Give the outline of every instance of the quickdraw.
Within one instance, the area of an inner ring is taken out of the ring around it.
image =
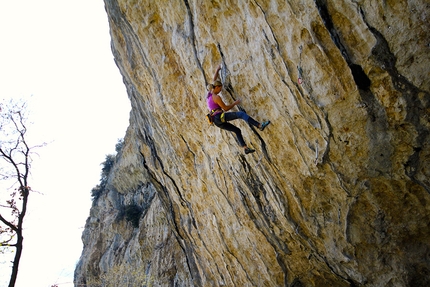
[[[301,60],[303,47],[300,44],[299,49],[300,52],[299,57],[299,65],[297,66],[298,74],[298,83],[300,86],[303,82],[302,77],[303,70],[302,72],[301,64]]]

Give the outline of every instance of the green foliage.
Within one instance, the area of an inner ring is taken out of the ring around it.
[[[120,153],[120,152],[122,149],[124,145],[124,139],[118,139],[118,141],[115,147],[116,152],[119,153]]]
[[[105,189],[106,187],[110,171],[114,165],[115,161],[115,156],[111,154],[112,155],[106,155],[106,157],[105,161],[101,164],[102,166],[101,177],[100,182],[97,186],[92,189],[91,194],[93,198],[93,200],[97,200]]]
[[[97,200],[100,196],[102,193],[104,189],[104,186],[102,186],[99,184],[97,185],[93,188],[92,187],[91,193],[91,197],[92,195],[93,200]]]
[[[97,200],[105,189],[107,185],[109,175],[111,170],[115,163],[116,155],[112,154],[108,154],[110,155],[106,155],[105,161],[101,163],[102,167],[100,182],[99,184],[94,187],[91,191],[91,195],[93,199],[93,200]],[[124,143],[124,139],[118,139],[118,141],[115,147],[116,152],[119,153],[123,147]]]

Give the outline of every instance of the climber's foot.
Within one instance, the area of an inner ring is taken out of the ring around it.
[[[255,150],[247,147],[244,149],[245,153],[246,154],[247,154],[255,152]]]
[[[268,121],[266,121],[262,123],[259,129],[261,130],[259,131],[262,131],[272,122]]]

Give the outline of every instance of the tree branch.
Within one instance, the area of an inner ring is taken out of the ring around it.
[[[3,222],[3,223],[14,231],[17,232],[18,230],[18,228],[7,220],[0,214],[0,221]]]

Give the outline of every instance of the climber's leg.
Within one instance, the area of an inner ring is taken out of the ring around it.
[[[241,130],[237,127],[229,123],[222,123],[224,124],[216,125],[220,128],[235,133],[236,136],[240,146],[243,147],[247,146],[246,145],[242,135]]]
[[[247,114],[244,112],[241,111],[237,112],[229,112],[225,113],[224,117],[226,122],[237,119],[241,119],[254,126],[258,128],[260,128],[260,123],[255,120]]]

